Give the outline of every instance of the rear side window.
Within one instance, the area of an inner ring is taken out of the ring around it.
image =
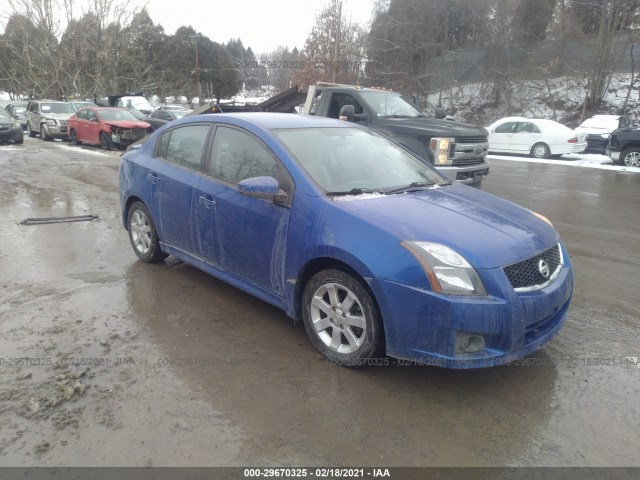
[[[201,171],[201,160],[209,129],[208,125],[191,125],[170,130],[166,132],[160,137],[157,150],[157,156],[171,162],[193,170]]]
[[[233,128],[220,126],[216,130],[211,158],[209,164],[209,174],[216,178],[235,185],[244,179],[261,176],[276,176],[277,164],[269,150],[255,138],[247,133]]]

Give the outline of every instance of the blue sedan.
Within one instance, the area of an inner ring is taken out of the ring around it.
[[[503,364],[531,353],[550,341],[563,326],[572,295],[573,277],[569,256],[555,229],[545,217],[485,192],[450,181],[411,153],[369,129],[337,120],[279,113],[246,113],[192,116],[177,120],[155,132],[145,144],[124,154],[120,171],[120,192],[123,222],[136,255],[145,262],[161,261],[170,254],[284,310],[294,320],[301,319],[313,346],[332,362],[348,366],[370,365],[383,356],[452,368],[476,368]]]

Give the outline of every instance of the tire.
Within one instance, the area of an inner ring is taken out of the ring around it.
[[[624,150],[621,154],[617,163],[624,166],[631,167],[640,167],[640,147],[632,147]]]
[[[157,231],[150,213],[145,205],[140,202],[134,202],[129,209],[127,223],[129,238],[133,249],[140,260],[151,263],[161,261],[169,255],[161,251]]]
[[[99,136],[100,142],[101,147],[105,150],[111,150],[114,146],[112,141],[111,138],[109,138],[105,132],[101,132]]]
[[[51,140],[51,137],[49,136],[46,124],[43,124],[41,125],[40,136],[43,141],[47,141]]]
[[[69,134],[70,140],[73,145],[81,145],[81,142],[78,140],[77,135],[74,129],[71,129],[70,133]]]
[[[537,143],[533,145],[530,154],[533,158],[546,159],[551,156],[551,152],[549,146],[544,143]]]
[[[28,136],[32,138],[35,138],[36,136],[36,132],[33,131],[29,123],[27,123],[27,128]]]
[[[331,362],[339,365],[352,367],[365,366],[374,358],[381,355],[383,344],[383,333],[380,315],[374,300],[362,283],[351,275],[341,270],[329,269],[315,274],[306,284],[302,299],[302,311],[305,330],[315,348]]]
[[[15,144],[23,144],[24,140],[25,139],[21,138],[17,140],[15,140]]]

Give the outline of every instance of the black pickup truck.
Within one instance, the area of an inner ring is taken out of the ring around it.
[[[439,118],[426,116],[414,106],[400,93],[386,90],[344,85],[319,83],[309,88],[303,113],[312,115],[339,118],[342,108],[351,104],[355,111],[354,121],[362,124],[392,139],[427,160],[448,177],[463,183],[479,186],[481,182],[489,173],[489,166],[485,159],[488,152],[488,132],[482,127],[478,127],[445,119],[443,111],[437,112]]]

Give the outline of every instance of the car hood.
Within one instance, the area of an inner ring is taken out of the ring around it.
[[[377,120],[377,124],[383,128],[393,128],[393,131],[398,132],[406,131],[406,133],[414,132],[417,130],[427,130],[431,136],[452,137],[487,136],[488,132],[485,128],[466,124],[458,122],[427,117],[404,118],[382,117]]]
[[[146,129],[150,127],[148,123],[141,121],[104,121],[105,124],[111,126],[126,129],[134,129],[139,128]]]
[[[476,268],[494,268],[518,262],[550,247],[560,240],[556,230],[528,210],[515,204],[473,188],[459,185],[451,185],[413,192],[389,195],[368,194],[333,198],[336,204],[371,224],[382,228],[402,241],[428,241],[444,244],[458,251]]]
[[[74,114],[70,113],[65,113],[61,114],[57,113],[45,113],[44,115],[43,113],[43,117],[50,119],[61,120],[68,120]]]
[[[0,124],[5,125],[11,125],[15,124],[16,121],[17,120],[12,117],[13,118],[0,117]]]

